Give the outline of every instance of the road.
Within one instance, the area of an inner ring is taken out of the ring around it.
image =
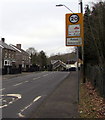
[[[30,75],[21,76],[14,78],[3,80],[2,86],[2,90],[1,88],[0,91],[2,91],[2,99],[0,99],[2,102],[2,106],[0,106],[0,109],[2,109],[2,117],[5,118],[28,118],[31,112],[37,110],[38,106],[39,105],[40,105],[45,98],[64,80],[69,74],[69,72],[49,72],[45,71],[47,72],[43,72],[28,74]]]

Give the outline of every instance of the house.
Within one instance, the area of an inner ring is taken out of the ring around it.
[[[21,48],[21,44],[17,44],[16,46],[14,45],[9,45],[5,43],[5,38],[2,38],[0,42],[0,54],[1,52],[0,57],[0,73],[2,70],[2,74],[8,74],[21,73],[23,71],[28,71],[28,70],[30,66],[30,57],[28,53],[22,49]]]
[[[5,38],[1,38],[0,45],[1,53],[2,55],[1,56],[2,60],[1,58],[2,62],[2,70],[3,74],[8,74],[12,72],[10,71],[14,68],[15,68],[16,59],[15,58],[16,51],[11,47],[7,44],[5,42]]]
[[[66,64],[60,60],[51,60],[52,68],[54,70],[58,71],[62,71],[66,70]]]
[[[20,71],[28,71],[28,70],[30,66],[30,55],[25,51],[21,48],[21,44],[17,44],[16,46],[11,44],[10,45],[16,52],[16,67],[19,68]]]

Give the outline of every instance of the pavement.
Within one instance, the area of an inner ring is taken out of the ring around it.
[[[47,98],[39,107],[36,111],[32,111],[34,112],[30,115],[32,119],[33,118],[77,118],[79,117],[78,108],[78,85],[77,76],[77,72],[71,72],[69,76],[56,88],[58,89],[55,89],[51,95],[47,97]]]

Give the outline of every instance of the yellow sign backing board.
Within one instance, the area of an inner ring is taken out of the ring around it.
[[[84,31],[83,30],[83,14],[81,13],[75,13],[71,14],[66,14],[65,18],[66,16],[66,46],[82,46],[83,44]]]

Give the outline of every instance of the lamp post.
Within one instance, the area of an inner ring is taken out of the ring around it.
[[[74,12],[65,5],[63,4],[59,4],[57,5],[56,6],[56,7],[60,7],[63,6],[69,10],[69,11],[73,13]]]
[[[79,83],[80,85],[79,80],[79,72],[78,68],[79,58],[78,49],[78,45],[76,50],[77,54],[77,73],[78,85],[78,104],[79,102]],[[69,11],[73,13],[73,11],[67,7],[67,6],[63,4],[58,4],[60,5],[56,5],[56,7],[61,7],[62,6],[66,7]]]

